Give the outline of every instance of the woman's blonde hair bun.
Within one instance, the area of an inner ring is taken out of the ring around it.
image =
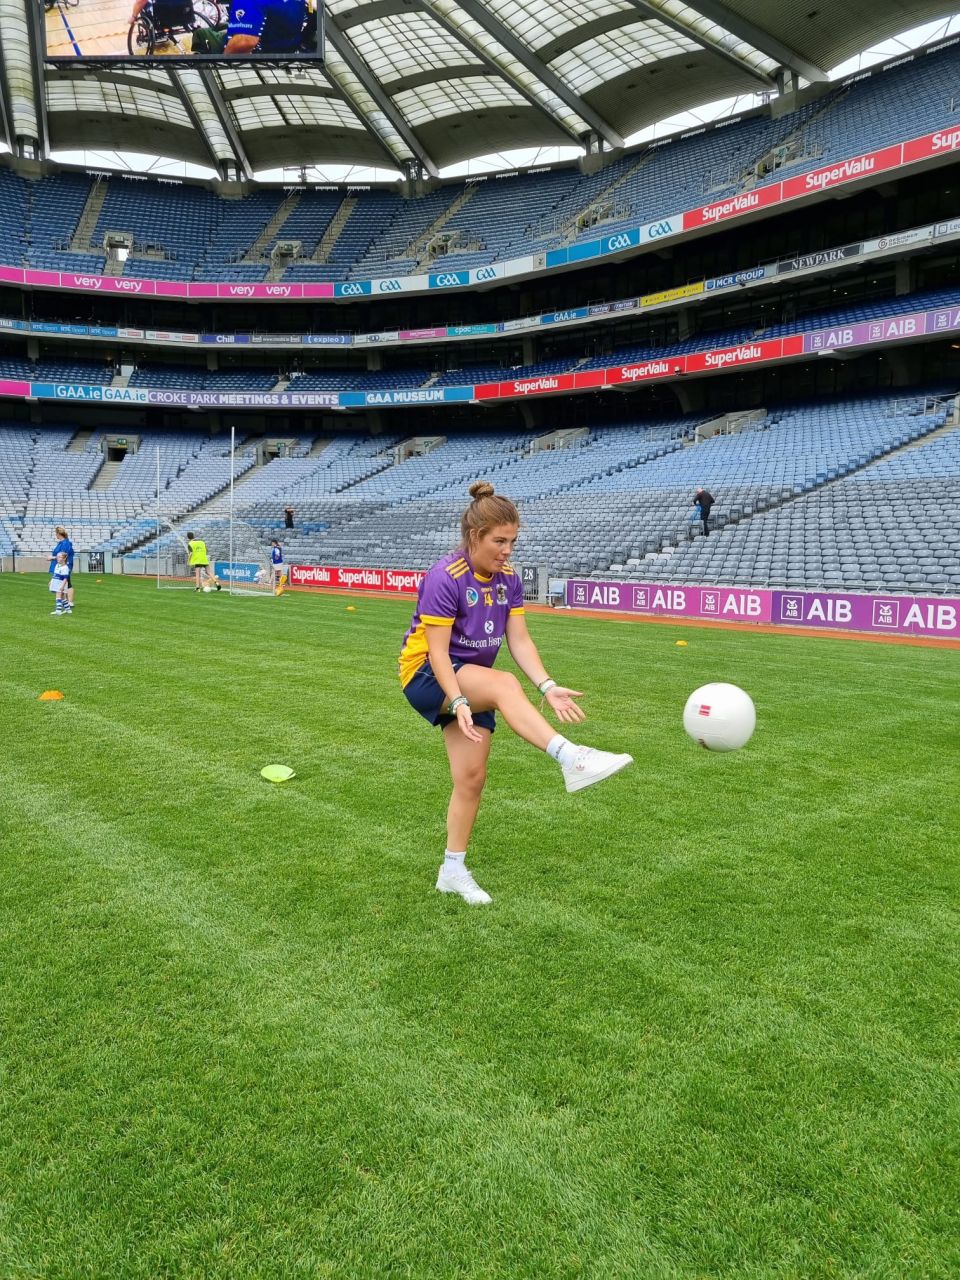
[[[461,546],[467,550],[490,529],[498,525],[520,525],[520,518],[514,503],[508,498],[495,494],[494,486],[486,481],[476,481],[468,489],[473,500],[464,513],[461,522]]]

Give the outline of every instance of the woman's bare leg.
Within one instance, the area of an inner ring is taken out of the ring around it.
[[[444,730],[443,736],[449,762],[453,786],[447,813],[447,849],[453,852],[465,852],[474,826],[486,778],[486,769],[491,743],[491,733],[481,728],[482,742],[472,742],[463,735],[457,724],[453,723]]]
[[[570,743],[558,733],[528,699],[518,679],[510,672],[501,672],[467,663],[456,670],[460,689],[470,702],[472,711],[497,710],[511,729],[527,742],[544,751],[557,739],[550,752],[561,768],[567,791],[578,791],[615,774],[633,762],[629,754],[615,754]]]
[[[511,673],[465,663],[457,672],[458,686],[470,702],[472,711],[495,710],[501,714],[510,728],[527,742],[544,751],[557,732],[527,697],[517,677]]]

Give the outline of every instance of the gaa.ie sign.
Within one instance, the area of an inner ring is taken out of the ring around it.
[[[257,581],[257,575],[262,571],[262,566],[252,562],[229,562],[219,561],[214,563],[214,572],[217,578],[225,582],[236,582],[253,583]]]

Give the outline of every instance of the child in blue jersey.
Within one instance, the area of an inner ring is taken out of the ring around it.
[[[52,574],[49,585],[49,590],[55,594],[55,608],[51,612],[51,616],[60,616],[72,612],[68,602],[68,591],[70,579],[70,571],[66,551],[59,551],[53,562]]]
[[[74,602],[74,590],[72,580],[72,575],[74,563],[74,548],[66,530],[63,526],[57,526],[55,532],[58,540],[51,552],[49,572],[54,573],[58,558],[61,552],[65,554],[68,569],[64,611],[72,613]]]
[[[283,563],[283,555],[281,546],[278,540],[274,539],[271,544],[271,562],[274,588],[278,588],[281,584],[281,580],[284,572]]]
[[[409,703],[432,724],[441,726],[454,786],[447,813],[447,847],[436,885],[439,892],[456,893],[475,906],[492,900],[475,881],[464,864],[486,777],[486,768],[497,711],[518,735],[553,758],[560,767],[568,793],[579,790],[614,775],[632,762],[632,756],[599,751],[572,743],[554,729],[528,699],[515,674],[493,670],[504,639],[514,661],[540,693],[561,723],[578,723],[586,717],[575,700],[583,695],[550,679],[526,627],[521,580],[508,563],[519,533],[519,515],[512,501],[494,494],[493,485],[480,481],[469,488],[473,500],[461,519],[462,547],[434,564],[422,580],[416,609],[399,658],[400,681]]]

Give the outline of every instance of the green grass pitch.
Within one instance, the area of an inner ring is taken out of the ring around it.
[[[529,623],[551,673],[587,692],[583,741],[635,755],[634,769],[578,796],[565,795],[555,765],[500,728],[470,863],[495,904],[480,910],[434,893],[448,785],[441,741],[401,698],[394,664],[410,603],[295,595],[274,601],[156,590],[146,583],[78,578],[76,615],[51,619],[44,578],[4,575],[0,579],[0,1276],[3,1280],[188,1277],[626,1277],[956,1277],[960,1272],[960,980],[958,976],[958,655],[955,651],[534,615]],[[681,709],[690,690],[716,678],[745,686],[758,706],[758,730],[746,750],[726,757],[701,751],[682,734]],[[290,763],[298,778],[276,787],[258,777],[266,762]],[[43,689],[62,689],[63,703],[37,702]]]

